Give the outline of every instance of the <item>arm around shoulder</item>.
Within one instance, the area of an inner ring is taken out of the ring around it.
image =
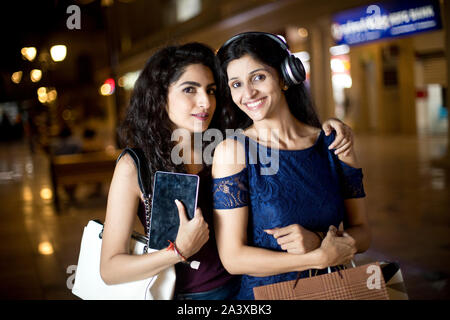
[[[371,239],[371,232],[367,214],[365,197],[365,193],[362,191],[357,191],[358,196],[349,198],[344,201],[346,209],[346,213],[344,221],[344,227],[346,232],[355,239],[357,251],[359,253],[366,251],[370,247]],[[357,168],[359,167],[355,152],[354,145],[347,156],[340,154],[338,157],[340,161],[353,168]],[[363,186],[362,181],[357,179],[359,188],[355,190],[363,190]],[[361,174],[361,178],[362,180],[362,173],[358,173],[357,177]],[[351,171],[355,171],[354,169],[350,169]]]
[[[355,148],[354,143],[353,146],[352,145],[351,150],[348,151],[348,155],[345,155],[341,153],[338,155],[338,159],[348,165],[354,168],[358,168],[358,163],[355,151]]]

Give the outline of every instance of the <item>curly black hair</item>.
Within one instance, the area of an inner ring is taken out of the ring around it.
[[[228,107],[224,106],[224,99],[223,95],[225,87],[218,62],[213,50],[204,44],[194,42],[182,45],[172,45],[160,49],[150,57],[136,82],[125,117],[118,130],[120,140],[122,145],[142,149],[148,161],[151,177],[157,170],[173,172],[186,172],[184,164],[176,165],[171,160],[171,152],[176,143],[171,140],[172,130],[171,123],[166,110],[168,99],[168,87],[182,76],[186,68],[192,64],[201,64],[207,67],[212,71],[217,89],[216,94],[216,109],[209,127],[219,129],[223,133],[226,128],[231,127],[232,115]]]

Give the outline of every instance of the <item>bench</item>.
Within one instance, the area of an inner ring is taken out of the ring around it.
[[[60,200],[58,194],[58,187],[66,185],[76,185],[82,183],[110,183],[112,178],[117,158],[120,154],[121,150],[115,150],[111,151],[103,151],[63,155],[56,155],[50,156],[50,171],[53,187],[53,197],[55,206],[58,211],[60,210]]]

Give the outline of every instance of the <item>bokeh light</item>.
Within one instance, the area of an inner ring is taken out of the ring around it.
[[[53,193],[51,189],[47,187],[45,187],[40,190],[40,195],[41,199],[45,200],[49,200],[52,199],[53,195]]]
[[[45,255],[50,255],[54,253],[54,250],[52,244],[48,241],[44,241],[40,243],[39,242],[38,250],[40,254]]]
[[[21,53],[23,57],[24,58],[30,61],[32,61],[35,59],[37,52],[36,48],[34,47],[25,47],[21,49]]]
[[[22,78],[22,73],[23,75],[22,71],[16,71],[18,72],[14,72],[11,77],[12,82],[17,83],[15,84],[19,84],[20,83]]]
[[[52,56],[53,61],[57,62],[62,61],[65,59],[67,52],[67,47],[64,45],[54,45],[56,46],[52,46],[50,50],[51,58]]]
[[[42,76],[42,71],[38,69],[35,69],[31,70],[30,74],[30,78],[32,82],[37,82],[41,80]]]

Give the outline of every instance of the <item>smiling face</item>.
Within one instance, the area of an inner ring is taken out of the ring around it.
[[[216,83],[215,85],[213,74],[209,68],[201,64],[191,64],[186,67],[184,72],[179,79],[170,85],[168,89],[168,101],[166,109],[169,117],[175,128],[181,128],[189,130],[191,132],[202,132],[207,129],[212,119],[216,106]]]
[[[257,121],[269,118],[275,113],[281,103],[287,103],[281,89],[280,79],[276,70],[273,68],[255,59],[249,55],[245,55],[240,58],[230,62],[227,67],[228,83],[234,103],[254,121]]]

